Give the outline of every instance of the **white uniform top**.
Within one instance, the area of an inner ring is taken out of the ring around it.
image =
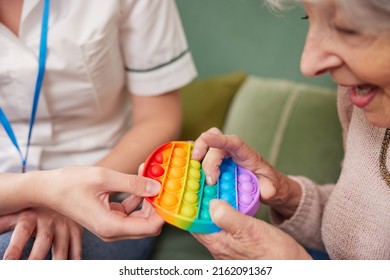
[[[52,0],[50,10],[46,69],[30,147],[27,170],[56,168],[67,165],[92,164],[107,154],[127,129],[129,124],[128,92],[136,95],[153,96],[182,87],[197,75],[174,1],[168,0]],[[38,57],[43,7],[43,1],[37,0],[24,1],[21,19],[19,38],[4,26],[0,24],[0,104],[11,123],[23,154],[26,146],[33,97],[38,67]],[[0,172],[21,172],[21,163],[20,156],[2,126],[0,126]]]

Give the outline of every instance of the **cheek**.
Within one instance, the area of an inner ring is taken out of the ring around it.
[[[390,37],[369,37],[360,39],[352,44],[347,44],[347,48],[339,48],[343,50],[342,54],[342,58],[349,68],[361,82],[378,86],[384,90],[390,86]]]
[[[373,55],[373,52],[369,52],[371,53],[367,55],[362,54],[356,55],[349,65],[350,68],[362,82],[375,85],[381,88],[386,92],[390,92],[390,57],[386,54]]]

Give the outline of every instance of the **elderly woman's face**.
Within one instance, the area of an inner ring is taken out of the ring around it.
[[[301,70],[304,75],[311,76],[329,72],[337,84],[348,88],[349,98],[354,105],[364,110],[366,119],[373,125],[379,127],[390,127],[390,31],[368,32],[357,27],[357,22],[364,20],[360,18],[355,21],[348,20],[343,14],[342,10],[335,5],[336,0],[324,0],[317,4],[304,4],[309,20],[309,29],[304,50],[301,59]]]

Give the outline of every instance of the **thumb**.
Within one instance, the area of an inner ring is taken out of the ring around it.
[[[214,223],[222,229],[229,233],[233,235],[238,231],[241,230],[248,216],[246,216],[235,209],[228,203],[226,201],[217,199],[210,200],[210,214],[212,219]]]
[[[128,180],[128,188],[127,192],[135,195],[144,197],[147,196],[153,196],[158,195],[159,192],[161,188],[161,184],[158,181],[144,177],[140,176],[133,175],[129,175]]]
[[[101,182],[97,186],[100,190],[105,191],[121,192],[128,193],[143,197],[148,196],[154,196],[158,194],[162,185],[156,180],[137,175],[127,174],[122,173],[106,169],[103,169],[104,173],[103,172],[104,176],[101,175],[97,177],[103,178]]]

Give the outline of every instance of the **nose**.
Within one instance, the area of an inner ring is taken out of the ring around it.
[[[329,40],[330,38],[321,37],[321,34],[314,34],[309,32],[307,36],[303,52],[302,53],[300,66],[302,74],[309,77],[312,76],[317,76],[327,72],[342,65],[342,61],[338,54],[332,46],[332,42]]]

